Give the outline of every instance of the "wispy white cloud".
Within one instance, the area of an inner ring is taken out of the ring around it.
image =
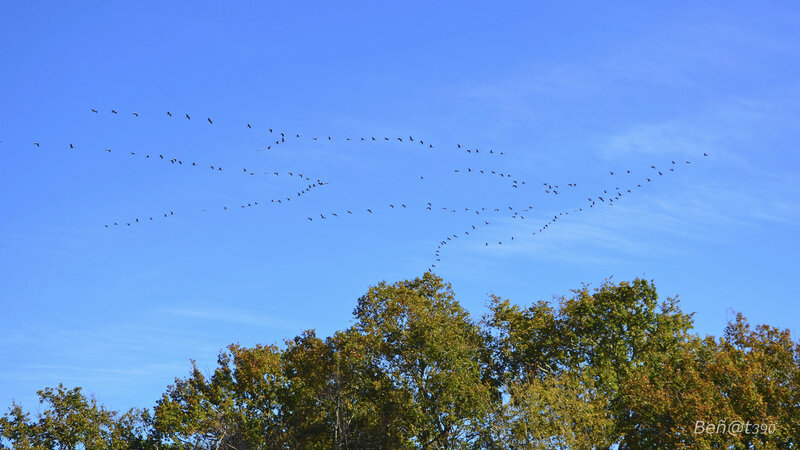
[[[303,327],[294,321],[257,312],[248,310],[202,306],[197,307],[171,307],[159,309],[159,312],[174,316],[218,322],[223,322],[235,324],[270,328],[295,331],[299,330]]]
[[[126,377],[140,375],[146,375],[156,373],[161,373],[178,374],[186,370],[186,364],[146,363],[132,367],[105,367],[58,364],[23,364],[16,367],[17,372],[13,373],[16,378],[19,372],[34,374],[30,379],[39,379],[48,373],[54,374],[60,377],[85,379],[87,377],[107,380],[111,377],[115,376]],[[0,378],[4,374],[0,373]]]
[[[597,151],[600,157],[607,160],[619,159],[633,154],[678,155],[691,155],[695,156],[713,151],[718,140],[714,134],[702,128],[688,126],[678,121],[669,121],[658,123],[649,123],[632,126],[608,137],[606,143]]]
[[[646,258],[656,254],[663,256],[688,256],[694,252],[698,243],[736,244],[737,230],[749,228],[768,228],[775,225],[797,223],[800,219],[800,195],[799,180],[785,180],[780,188],[773,190],[753,187],[687,179],[680,182],[672,189],[626,196],[611,207],[605,206],[562,217],[541,233],[538,229],[550,219],[543,218],[539,221],[532,216],[523,221],[516,219],[496,219],[480,238],[469,240],[467,246],[453,245],[442,252],[457,256],[462,263],[470,256],[484,259],[521,258],[591,265],[613,265],[632,258]]]

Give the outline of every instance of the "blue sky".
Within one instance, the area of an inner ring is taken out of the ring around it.
[[[0,404],[17,400],[35,410],[35,390],[62,382],[81,386],[110,407],[150,406],[175,376],[186,375],[192,358],[203,368],[213,368],[217,352],[230,343],[274,343],[312,327],[324,336],[349,325],[356,299],[375,283],[418,277],[433,263],[476,319],[484,313],[489,292],[521,304],[567,294],[581,284],[644,277],[654,280],[662,297],[678,295],[685,311],[694,311],[697,332],[719,335],[733,310],[742,312],[753,322],[800,330],[796,291],[799,252],[800,8],[790,2],[745,2],[644,4],[640,2],[399,3],[355,2],[334,3],[194,2],[190,4],[26,1],[0,3],[0,153],[3,159],[0,194]],[[619,187],[624,195],[610,207],[596,198]],[[317,178],[328,183],[296,196]],[[542,232],[537,230],[559,213],[568,212]],[[450,240],[434,262],[437,241]],[[287,134],[285,143],[274,145],[278,131]]]

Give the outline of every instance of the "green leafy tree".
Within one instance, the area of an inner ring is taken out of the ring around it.
[[[507,386],[535,386],[548,376],[578,376],[594,397],[605,397],[607,417],[613,421],[613,442],[624,442],[627,434],[634,432],[637,426],[620,392],[620,388],[626,384],[633,369],[640,366],[657,364],[661,357],[677,350],[687,337],[692,325],[691,315],[682,313],[675,298],[659,302],[654,283],[635,278],[631,283],[622,282],[617,285],[608,281],[591,293],[586,285],[575,291],[572,298],[560,297],[557,309],[546,302],[538,302],[524,309],[498,297],[491,297],[490,312],[483,320],[494,337],[492,347],[494,354],[496,376]],[[512,388],[508,390],[512,403],[517,402]],[[584,419],[589,422],[598,421],[595,417]],[[604,439],[596,444],[602,447]]]
[[[404,444],[423,447],[444,448],[459,446],[478,441],[484,429],[484,421],[498,397],[489,373],[489,354],[486,350],[487,336],[455,299],[450,285],[431,273],[426,273],[423,277],[392,284],[380,283],[359,299],[354,314],[356,322],[352,329],[364,337],[377,378],[381,381],[381,398],[391,400],[380,405],[383,423],[393,423],[405,436]]]
[[[338,332],[323,341],[312,332],[308,331],[288,342],[282,357],[283,369],[288,382],[282,403],[282,408],[285,426],[290,432],[289,441],[292,447],[313,448],[380,448],[401,446],[402,438],[402,423],[392,398],[386,391],[387,380],[383,374],[375,370],[363,336],[350,330]]]
[[[16,448],[59,449],[109,449],[152,448],[156,444],[149,437],[149,416],[146,411],[132,409],[123,414],[98,406],[95,400],[86,398],[79,387],[68,389],[60,384],[55,388],[47,388],[37,392],[44,409],[34,422],[19,404],[14,404],[0,420],[0,436],[8,441]]]
[[[280,419],[281,391],[284,381],[280,363],[280,350],[273,346],[258,346],[248,349],[232,344],[226,352],[219,353],[217,369],[207,378],[192,361],[191,375],[185,379],[176,379],[156,405],[154,427],[160,438],[175,448],[252,448],[278,446],[282,443],[284,429]]]
[[[626,438],[631,448],[657,444],[677,448],[681,447],[710,446],[733,448],[792,448],[800,443],[800,347],[793,342],[788,331],[759,325],[754,332],[740,313],[734,322],[729,324],[722,338],[690,339],[680,352],[662,358],[658,366],[638,368],[622,391],[637,429]],[[768,429],[755,432],[730,432],[730,425],[736,422],[764,425]],[[706,433],[707,424],[723,425],[722,432]],[[703,423],[696,433],[698,422]]]

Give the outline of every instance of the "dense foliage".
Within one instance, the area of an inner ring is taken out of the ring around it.
[[[322,339],[311,329],[279,346],[229,347],[221,353],[213,373],[202,373],[193,362],[189,375],[170,385],[152,410],[108,411],[83,395],[80,388],[50,387],[39,392],[44,411],[34,419],[15,403],[0,420],[1,444],[21,448],[167,448],[171,449],[334,448],[604,448],[791,448],[800,443],[800,345],[785,331],[766,326],[753,327],[739,314],[720,338],[692,335],[692,317],[682,312],[676,299],[659,300],[653,283],[641,279],[615,284],[608,282],[592,292],[585,285],[570,297],[523,307],[492,295],[487,315],[477,322],[456,301],[450,286],[430,272],[417,279],[374,286],[357,301],[353,326]],[[736,422],[762,425],[737,432]]]

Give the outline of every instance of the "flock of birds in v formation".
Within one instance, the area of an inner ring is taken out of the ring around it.
[[[626,188],[615,187],[610,192],[607,188],[593,197],[587,197],[584,206],[562,211],[541,225],[532,235],[546,231],[561,218],[571,213],[576,214],[601,205],[612,206],[624,196],[632,193],[659,177],[672,172],[678,167],[692,163],[686,160],[682,165],[673,160],[668,168],[658,168],[654,165],[649,166],[650,174]],[[329,183],[318,178],[311,178],[296,170],[282,172],[276,171],[265,171],[263,175],[296,177],[306,185],[297,192],[294,198],[302,197],[313,189],[323,186]],[[525,207],[481,208],[464,208],[464,213],[473,213],[477,216],[483,214],[502,213],[509,214],[512,219],[525,220],[525,213],[533,210],[533,204]],[[435,146],[420,139],[415,139],[411,136],[405,137],[367,136],[355,139],[348,137],[344,141],[377,142],[399,142],[419,145],[431,151]],[[494,170],[465,168],[460,170],[455,168],[454,173],[468,173],[494,176],[510,182],[513,189],[529,184],[507,173]],[[144,159],[163,160],[177,166],[204,167],[195,161],[187,161],[162,154],[144,154]],[[434,259],[428,270],[432,270],[437,267],[435,262],[440,262],[441,250],[455,239],[459,239],[459,233],[454,233],[437,242]],[[286,143],[289,134],[269,128],[266,132],[277,140],[258,151],[270,150],[274,147]],[[128,221],[117,221],[105,224],[105,228],[134,225],[155,220],[153,215]],[[411,205],[431,212],[436,210],[448,213],[456,213],[462,210],[428,203],[424,205]],[[326,220],[342,216],[356,214],[351,209],[336,212],[320,213],[318,220]],[[480,228],[490,225],[491,221],[483,219],[478,221],[461,233],[466,238]],[[542,189],[544,194],[556,196],[562,188],[556,184],[542,182]],[[465,148],[460,144],[456,144],[455,149],[464,153],[477,155],[481,153],[479,148]],[[407,203],[392,203],[383,207],[398,210],[411,208]],[[271,200],[270,203],[289,203],[292,199],[292,195]],[[330,136],[321,137],[312,136],[311,141],[339,141]],[[207,164],[210,171],[223,172],[223,167],[216,164]],[[154,216],[166,218],[174,215],[174,211],[166,211]],[[241,208],[259,206],[258,201],[237,205]],[[505,152],[483,151],[484,155],[503,156]],[[241,174],[255,176],[255,171],[243,167]],[[365,208],[363,214],[373,214],[378,208]],[[295,140],[305,139],[303,135],[293,132]],[[566,188],[571,189],[577,187],[577,183],[567,183]],[[632,175],[631,169],[626,169],[619,175]],[[609,170],[609,176],[618,176],[617,172]],[[208,124],[213,125],[214,121],[210,118],[205,118]],[[170,118],[175,117],[169,110],[165,115]],[[110,109],[113,115],[119,115],[118,110]],[[487,247],[495,244],[487,241],[483,244]],[[231,208],[226,205],[221,208],[228,212]],[[517,236],[511,236],[506,241],[514,241]],[[70,143],[68,149],[76,149],[75,145]],[[139,118],[138,112],[132,112],[133,117]],[[191,121],[191,116],[187,113],[184,118]],[[37,148],[41,146],[40,142],[33,142]],[[132,151],[129,156],[137,156],[137,152]],[[99,114],[97,109],[92,108],[91,112]],[[112,149],[106,147],[105,152],[111,153]],[[316,217],[308,217],[308,221],[314,221]],[[503,241],[496,241],[498,246],[503,245]],[[248,123],[246,128],[253,129],[252,125]],[[424,175],[419,178],[424,181]],[[709,156],[706,152],[703,157]]]

